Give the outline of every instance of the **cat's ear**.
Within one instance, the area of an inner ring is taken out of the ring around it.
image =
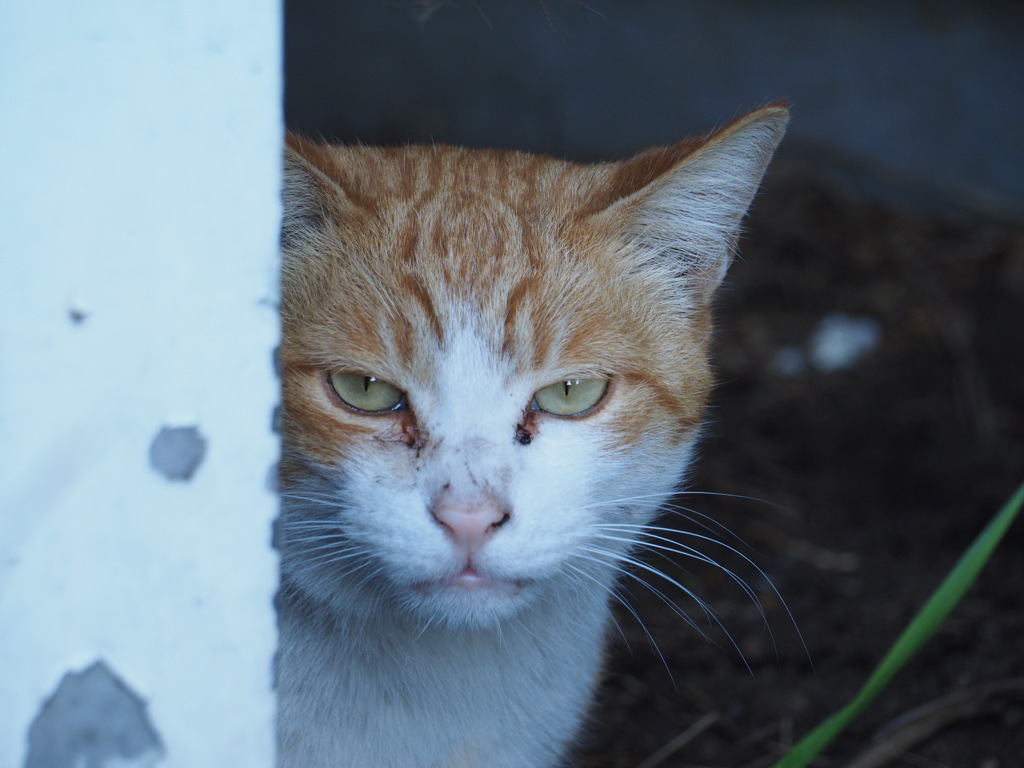
[[[788,109],[774,105],[747,114],[701,141],[688,140],[670,147],[649,150],[621,163],[612,176],[604,211],[618,219],[643,266],[661,271],[667,268],[685,279],[688,292],[702,298],[709,297],[725,275],[740,230],[740,222],[751,202],[768,163],[783,136],[788,120]]]
[[[286,251],[291,247],[317,240],[328,228],[335,211],[344,210],[346,203],[345,196],[340,187],[328,174],[333,162],[329,148],[288,132],[285,140],[282,196],[284,205],[282,241]]]

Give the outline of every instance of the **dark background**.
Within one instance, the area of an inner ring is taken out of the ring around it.
[[[728,528],[715,534],[740,552],[703,545],[753,587],[766,615],[723,572],[694,563],[650,560],[709,602],[730,635],[710,624],[698,606],[668,584],[656,585],[708,634],[703,639],[652,592],[637,584],[630,595],[657,648],[634,618],[622,610],[603,689],[577,763],[593,767],[767,766],[789,743],[853,695],[897,633],[1024,474],[1024,16],[1018,2],[883,2],[620,0],[291,0],[286,9],[286,112],[289,126],[311,134],[364,143],[446,142],[527,149],[578,159],[619,157],[645,146],[708,130],[759,104],[783,98],[794,105],[791,129],[750,216],[739,259],[719,300],[716,363],[720,382],[693,490],[733,496],[683,495],[678,501]],[[870,711],[817,762],[822,766],[1018,767],[1024,750],[1024,524],[1018,522],[962,606]],[[852,319],[876,329],[877,341],[859,358],[830,371],[812,353],[822,322]],[[779,596],[740,554],[753,560],[775,584],[806,643],[806,652]],[[879,744],[893,755],[864,755]]]

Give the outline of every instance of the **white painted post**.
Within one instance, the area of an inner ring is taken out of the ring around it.
[[[174,3],[7,0],[0,4],[0,767],[122,766],[269,768],[273,763],[272,659],[276,638],[273,606],[278,566],[269,540],[277,503],[268,486],[278,449],[270,418],[279,393],[271,359],[278,332],[276,303],[281,117],[281,9],[279,0],[178,0]]]

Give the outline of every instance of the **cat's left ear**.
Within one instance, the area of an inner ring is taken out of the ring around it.
[[[740,223],[750,204],[768,164],[785,131],[789,112],[784,106],[772,105],[749,113],[702,140],[684,142],[670,147],[649,150],[621,163],[614,173],[605,215],[625,216],[624,229],[643,266],[658,270],[670,269],[685,279],[689,293],[708,298],[725,275],[739,233]]]

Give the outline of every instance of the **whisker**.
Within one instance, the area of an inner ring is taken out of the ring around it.
[[[433,624],[433,616],[423,616],[421,625],[418,632],[416,634],[410,641],[409,646],[412,647],[418,643]],[[407,654],[407,660],[412,658],[411,654]]]
[[[695,525],[713,535],[722,534],[744,546],[750,548],[748,543],[728,527],[712,516],[700,512],[692,508],[674,502],[661,508],[661,512],[674,515]]]
[[[645,533],[646,537],[666,542],[674,546],[654,543],[644,540],[637,543],[649,550],[656,550],[660,552],[669,552],[687,557],[714,566],[730,577],[756,606],[767,626],[767,618],[762,605],[756,593],[745,580],[732,570],[696,549],[679,543],[665,537]],[[604,535],[597,538],[616,541],[628,542],[631,540]]]
[[[671,584],[686,594],[702,609],[710,625],[716,626],[724,633],[750,673],[754,673],[751,667],[737,642],[711,607],[691,590],[683,585],[677,580],[660,570],[642,561],[627,555],[619,555],[616,560],[657,576]],[[657,594],[657,590],[636,574],[624,569],[623,572],[646,586]],[[687,623],[698,631],[707,640],[708,636],[696,626],[691,618],[686,616]],[[601,550],[586,549],[596,554],[604,554]],[[673,604],[665,598],[666,603]]]
[[[642,501],[655,498],[668,499],[676,495],[676,491],[666,491],[657,493],[637,495],[636,496],[622,497],[608,500],[593,502],[583,505],[579,508],[585,510],[611,506],[623,506],[631,504],[638,501]]]
[[[704,491],[683,489],[677,492],[677,495],[684,496],[698,495],[703,496],[711,496],[757,502],[768,506],[780,511],[787,511],[785,508],[778,504],[762,498],[746,495],[723,492]]]
[[[674,687],[676,685],[672,671],[655,639],[635,609],[621,594],[618,590],[607,586],[585,571],[566,562],[566,566],[585,578],[596,583],[604,592],[612,597],[630,613],[637,622],[647,638],[649,643],[661,661]],[[577,557],[604,565],[616,565],[613,563],[609,563],[593,558],[582,556],[577,553]],[[612,617],[628,648],[629,644],[621,627]],[[628,574],[628,572],[615,566],[619,572]]]
[[[596,555],[604,555],[615,560],[617,573],[637,580],[669,606],[676,614],[705,639],[710,640],[704,632],[688,614],[680,608],[655,586],[641,579],[629,569],[622,567],[619,563],[624,563],[635,565],[643,562],[633,560],[625,556],[613,554],[601,549],[589,548],[585,550]],[[708,613],[708,609],[703,605],[701,600],[689,589],[680,584],[675,584]],[[646,568],[670,580],[672,579],[651,566]],[[580,556],[596,562],[605,562],[598,559]]]
[[[740,558],[756,570],[761,577],[770,582],[766,574],[752,559],[741,552],[736,548],[718,539],[694,532],[660,526],[631,524],[627,523],[605,523],[598,526],[603,529],[633,531],[648,537],[678,545],[694,552],[698,551],[666,537],[651,533],[652,530],[695,538],[723,548]]]
[[[279,496],[283,499],[300,501],[304,501],[313,504],[328,506],[348,506],[349,502],[337,491],[328,491],[308,490],[298,491],[280,491]]]
[[[281,530],[296,530],[301,531],[307,529],[313,529],[338,530],[343,528],[345,524],[343,520],[333,517],[328,518],[304,519],[282,519],[277,522],[277,527]]]
[[[626,506],[639,501],[654,499],[660,499],[666,502],[661,507],[662,511],[676,514],[711,532],[717,530],[746,545],[740,537],[714,517],[682,505],[672,500],[682,496],[712,496],[732,498],[742,500],[760,502],[778,509],[782,508],[768,501],[754,497],[720,492],[696,491],[674,489],[669,491],[616,498],[582,505],[580,509],[595,509],[612,506]]]
[[[310,565],[315,564],[320,565],[330,565],[362,557],[369,561],[369,557],[367,552],[360,550],[352,551],[331,551],[303,559],[303,565]]]
[[[693,532],[657,526],[643,526],[628,524],[617,524],[612,523],[599,525],[602,529],[634,531],[645,539],[651,539],[667,543],[672,546],[649,544],[649,547],[664,549],[688,556],[718,567],[740,585],[756,603],[757,597],[747,586],[746,582],[738,577],[735,573],[701,551],[670,538],[652,533],[650,531],[658,531],[696,538],[723,548],[740,558],[754,569],[764,580],[770,584],[770,580],[762,569],[751,559],[735,548],[717,539]]]
[[[777,597],[794,629],[808,659],[813,664],[810,653],[795,617],[780,591],[765,572],[752,559],[728,544],[717,539],[693,532],[657,526],[651,526],[623,523],[608,523],[597,526],[606,530],[621,530],[634,532],[646,539],[655,539],[685,549],[676,551],[680,554],[705,562],[718,568],[740,586],[757,608],[778,654],[776,641],[767,618],[763,605],[753,589],[733,571],[695,549],[665,537],[650,532],[658,531],[691,537],[719,546],[737,556],[754,569],[768,587],[773,595]],[[640,541],[642,546],[673,551],[670,547]]]
[[[699,539],[721,547],[740,558],[754,569],[768,586],[774,596],[778,598],[809,657],[809,653],[795,618],[781,593],[764,570],[757,563],[734,547],[722,541],[692,532],[673,529],[656,526],[643,526],[647,529],[643,532],[645,536],[656,537],[652,534],[648,534],[647,530],[654,530],[678,534]],[[708,561],[720,568],[731,576],[735,574],[712,560]],[[629,524],[605,524],[601,527],[623,526]],[[678,543],[663,537],[657,536],[656,538],[673,543]],[[752,596],[760,610],[761,605],[759,600]],[[761,609],[761,616],[765,617],[764,611]]]
[[[340,546],[338,541],[320,543],[316,546],[303,546],[300,549],[303,554],[309,554],[321,551],[328,550],[339,553],[357,551],[361,548],[357,545],[351,544],[347,546]]]
[[[307,530],[298,534],[287,534],[286,539],[287,543],[300,543],[314,541],[337,540],[344,540],[349,538],[348,532],[336,529],[334,530],[327,530],[319,532]]]

